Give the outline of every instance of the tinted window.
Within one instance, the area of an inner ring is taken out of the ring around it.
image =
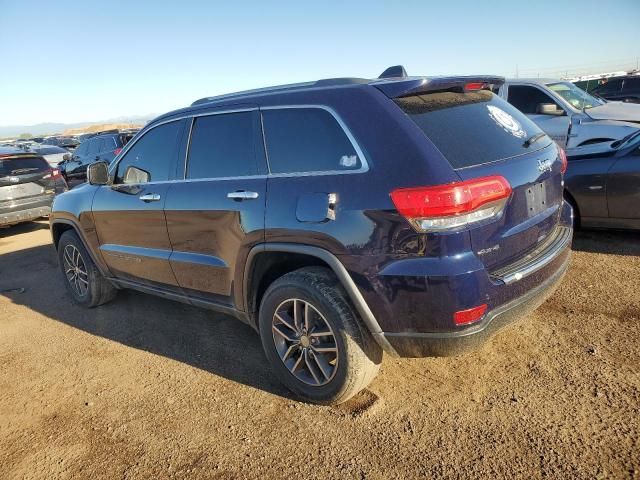
[[[352,170],[360,168],[362,164],[352,144],[342,128],[330,112],[317,108],[297,108],[295,109],[280,109],[263,111],[264,130],[270,168],[272,173],[315,172],[346,170]]]
[[[86,155],[87,150],[89,142],[90,141],[86,141],[79,145],[75,152],[75,155],[79,156]]]
[[[182,129],[182,122],[176,121],[153,128],[135,143],[118,164],[115,183],[123,183],[124,174],[129,166],[134,166],[149,173],[149,181],[167,181],[171,175],[171,170],[176,153],[180,134]]]
[[[560,108],[560,106],[547,94],[541,90],[535,87],[514,85],[508,87],[508,102],[525,114],[534,114],[538,113],[538,105],[543,103],[554,104]]]
[[[99,139],[92,139],[88,141],[88,144],[86,154],[87,155],[89,156],[97,154],[99,151]]]
[[[598,93],[608,93],[615,92],[619,91],[622,87],[622,79],[617,79],[609,80],[603,79],[599,81],[599,86],[594,90]]]
[[[39,157],[21,157],[23,158],[4,159],[0,159],[0,176],[4,176],[28,174],[46,170],[50,168],[48,163],[43,159]]]
[[[638,78],[629,78],[625,79],[624,84],[624,89],[625,91],[630,90],[640,90],[640,77],[636,77]]]
[[[242,112],[240,113],[223,114],[196,118],[192,130],[187,169],[187,178],[219,178],[254,175],[258,173],[256,165],[254,140],[255,136],[254,127],[254,112]]]
[[[525,139],[542,132],[535,124],[515,108],[489,91],[481,91],[472,93],[443,92],[399,98],[395,100],[400,107],[421,129],[451,164],[455,168],[462,168],[494,161],[526,153],[532,150],[523,146]],[[536,147],[545,147],[552,142],[548,137],[536,143]]]

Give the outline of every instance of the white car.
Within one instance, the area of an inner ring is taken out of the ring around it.
[[[37,153],[43,157],[47,161],[51,167],[57,167],[60,162],[71,159],[71,153],[67,150],[61,147],[50,145],[39,145],[39,146],[30,148],[30,151]]]
[[[497,93],[525,114],[563,148],[572,148],[602,142],[608,142],[621,139],[640,129],[640,104],[612,102],[592,96],[572,83],[567,81],[548,79],[510,79],[500,86]]]

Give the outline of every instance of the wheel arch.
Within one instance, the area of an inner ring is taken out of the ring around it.
[[[242,303],[244,308],[255,328],[259,303],[262,295],[270,283],[285,273],[307,266],[323,266],[329,268],[337,277],[359,314],[361,319],[376,341],[384,351],[392,355],[397,355],[394,349],[384,337],[381,328],[355,283],[344,266],[335,255],[324,249],[315,246],[283,243],[267,243],[253,247],[248,254],[244,270]]]
[[[108,277],[109,273],[105,268],[101,260],[101,259],[96,258],[95,252],[91,249],[80,227],[74,222],[68,219],[58,218],[51,222],[50,228],[54,247],[57,251],[60,238],[65,232],[70,230],[74,231],[82,243],[91,258],[91,259],[103,276]]]

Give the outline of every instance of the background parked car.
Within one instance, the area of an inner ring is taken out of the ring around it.
[[[599,96],[608,100],[635,103],[640,103],[640,75],[636,74],[623,77],[616,77],[595,82],[598,85],[590,91]]]
[[[570,82],[550,79],[510,79],[497,90],[500,95],[525,114],[562,147],[571,148],[592,143],[609,142],[623,138],[640,128],[640,105],[617,102],[610,102],[594,97]]]
[[[610,143],[589,145],[567,150],[569,164],[565,178],[565,195],[574,208],[574,215],[580,226],[606,228],[640,229],[640,131],[625,139]]]
[[[31,147],[29,150],[40,155],[48,162],[50,166],[55,167],[60,163],[71,158],[71,153],[67,150],[61,147],[50,145],[38,145],[40,146]]]
[[[73,151],[80,143],[77,139],[71,137],[57,136],[51,136],[53,137],[48,137],[44,139],[44,143],[48,145],[53,145],[58,146],[64,148],[69,151]]]
[[[90,138],[82,143],[73,153],[72,157],[60,166],[63,175],[70,187],[75,186],[86,181],[86,176],[87,166],[92,163],[100,160],[104,161],[111,162],[134,135],[136,133],[117,133],[100,134]]]
[[[58,170],[53,168],[38,154],[15,148],[0,147],[0,226],[5,226],[35,219],[49,214],[54,196],[66,190],[67,186]]]

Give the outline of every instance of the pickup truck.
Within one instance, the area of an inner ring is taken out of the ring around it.
[[[608,101],[591,95],[570,82],[551,79],[509,79],[493,91],[512,104],[538,125],[541,129],[561,146],[566,149],[602,142],[609,142],[621,139],[640,129],[640,105],[636,104]]]

